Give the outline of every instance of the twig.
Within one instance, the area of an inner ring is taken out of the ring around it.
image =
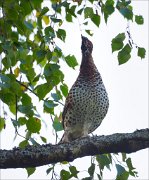
[[[54,129],[56,137],[55,145],[56,144],[57,144],[58,135],[57,134],[56,130]],[[52,121],[54,124],[54,120],[51,114],[50,116]]]
[[[134,46],[137,48],[138,48],[137,44],[135,43],[134,43],[130,30],[130,25],[128,20],[126,30],[128,37],[128,41],[131,47]]]
[[[18,98],[16,94],[15,98],[16,102],[15,101],[16,111],[16,118],[15,119],[17,123],[18,121]],[[15,129],[15,133],[21,137],[27,140],[29,140],[27,138],[21,135],[18,131],[18,130],[17,126],[14,126]],[[15,139],[15,138],[14,137],[14,139]]]

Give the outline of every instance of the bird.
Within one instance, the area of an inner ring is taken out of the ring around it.
[[[80,67],[80,71],[78,76],[76,80],[72,86],[66,98],[64,108],[62,114],[62,123],[64,131],[64,133],[59,143],[68,143],[77,139],[80,138],[88,136],[88,134],[92,133],[95,129],[99,127],[102,121],[105,117],[107,113],[109,106],[109,100],[108,95],[101,76],[95,64],[92,56],[93,46],[92,42],[86,37],[81,35],[82,41],[81,49],[82,53],[82,59]]]

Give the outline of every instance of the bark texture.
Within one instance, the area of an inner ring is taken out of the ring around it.
[[[34,167],[65,161],[72,161],[77,158],[80,158],[86,156],[109,153],[120,153],[118,152],[132,153],[149,147],[149,129],[142,129],[140,130],[136,130],[135,132],[131,133],[118,133],[110,135],[104,136],[96,136],[83,138],[73,141],[70,143],[54,145],[50,144],[45,145],[27,146],[25,149],[17,148],[16,147],[11,150],[0,150],[0,169],[13,168],[19,168]]]

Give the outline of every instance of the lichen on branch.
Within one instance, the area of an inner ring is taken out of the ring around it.
[[[139,130],[134,131],[136,132],[130,133],[118,133],[110,135],[104,136],[99,136],[87,137],[75,140],[70,143],[61,144],[53,145],[52,144],[28,146],[25,149],[17,148],[16,147],[11,150],[0,150],[0,169],[13,168],[22,168],[42,166],[44,165],[65,161],[72,161],[75,159],[87,156],[98,155],[96,154],[115,153],[123,152],[126,153],[132,153],[138,151],[142,149],[149,148],[149,129],[143,129]]]

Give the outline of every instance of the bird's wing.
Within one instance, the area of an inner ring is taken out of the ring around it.
[[[64,122],[66,121],[65,117],[68,111],[71,110],[73,102],[72,99],[72,95],[71,91],[70,91],[66,99],[64,108],[62,114],[62,123],[64,130],[65,128],[64,124],[66,124]]]

